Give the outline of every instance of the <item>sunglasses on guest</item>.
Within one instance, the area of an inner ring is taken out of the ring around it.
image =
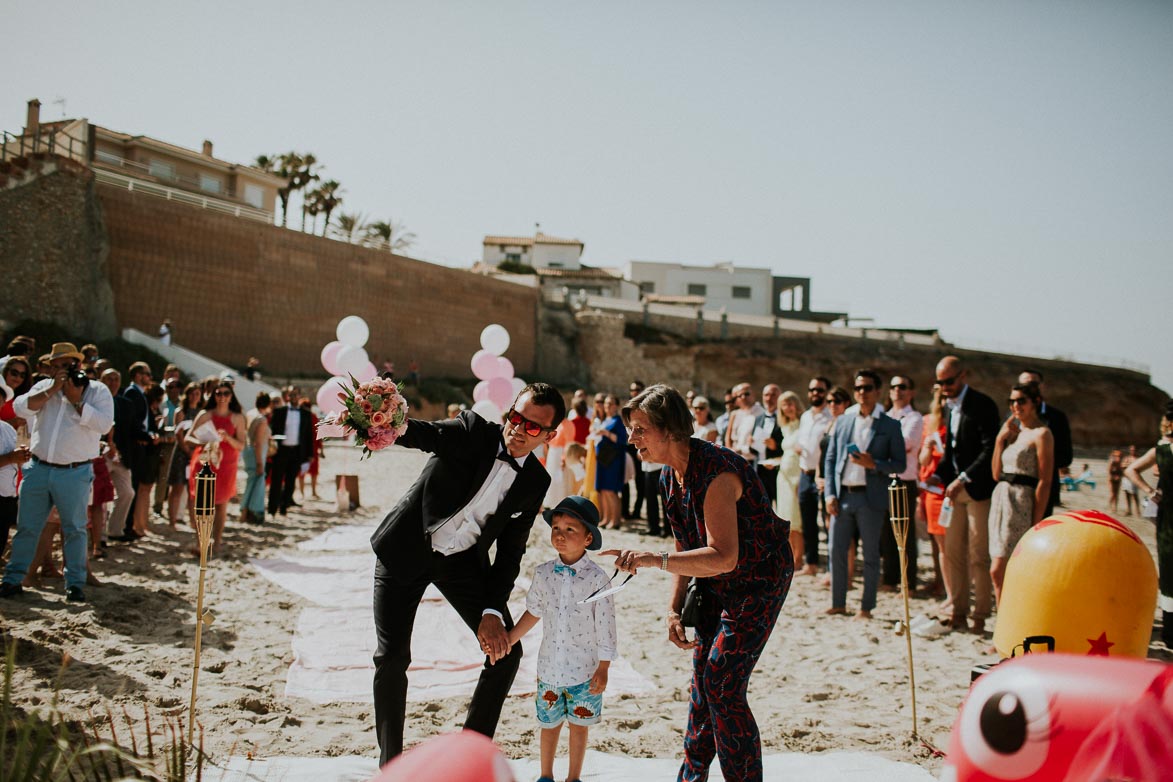
[[[553,431],[553,428],[545,427],[538,423],[527,419],[515,410],[511,408],[506,417],[509,424],[515,427],[521,427],[525,434],[532,437],[536,437],[547,431]]]
[[[214,395],[218,397],[224,396],[225,397],[229,397],[233,395],[233,391],[226,389],[221,389],[214,392]]]
[[[959,380],[960,373],[948,378],[937,379],[935,384],[943,387],[946,386],[951,386]]]
[[[1018,397],[1010,397],[1008,401],[1010,406],[1022,405],[1027,403],[1031,401],[1028,397],[1022,396]]]
[[[905,391],[909,389],[909,386],[906,384],[901,383],[897,384],[890,384],[890,390]]]
[[[867,393],[876,390],[876,386],[872,384],[863,384],[854,386],[854,391],[863,393]]]
[[[27,377],[27,372],[16,368],[11,368],[7,370],[6,369],[5,374],[8,375],[22,378]]]

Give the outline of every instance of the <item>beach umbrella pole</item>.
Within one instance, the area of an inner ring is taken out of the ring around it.
[[[192,745],[201,650],[202,630],[205,624],[211,625],[213,618],[212,613],[204,609],[205,581],[209,553],[212,540],[212,530],[215,513],[215,491],[216,477],[205,452],[201,457],[202,467],[197,475],[194,508],[199,551],[199,570],[194,648],[194,660],[188,730],[188,745]]]
[[[908,670],[911,696],[912,728],[912,738],[917,738],[917,722],[914,667],[913,663],[912,636],[910,628],[909,586],[907,572],[907,537],[911,520],[907,487],[894,476],[888,488],[890,517],[898,549],[904,612],[903,634],[906,640]]]

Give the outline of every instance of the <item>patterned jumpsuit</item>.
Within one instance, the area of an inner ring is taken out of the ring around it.
[[[694,668],[683,762],[677,779],[683,781],[705,780],[715,755],[728,782],[751,782],[763,779],[760,735],[746,697],[749,677],[770,635],[790,587],[794,564],[789,542],[789,522],[775,516],[765,490],[752,467],[734,452],[696,438],[689,440],[690,456],[683,484],[678,483],[672,470],[666,467],[661,476],[661,490],[665,500],[665,514],[683,551],[707,546],[703,507],[708,486],[720,474],[730,472],[738,476],[744,489],[737,505],[739,556],[735,570],[703,581],[703,607],[696,631],[698,645],[694,652]]]

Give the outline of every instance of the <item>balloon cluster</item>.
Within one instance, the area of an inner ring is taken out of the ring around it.
[[[322,366],[333,376],[319,388],[316,398],[318,406],[324,414],[339,413],[345,409],[339,398],[339,393],[350,388],[349,375],[360,383],[364,383],[376,377],[378,372],[364,348],[370,334],[368,325],[361,317],[350,315],[340,320],[335,331],[337,339],[326,344],[321,352]],[[337,432],[319,430],[319,437],[335,437],[344,435],[340,426]]]
[[[482,348],[473,355],[470,364],[473,373],[480,381],[473,390],[474,403],[472,410],[488,421],[500,423],[504,412],[526,385],[525,381],[514,376],[514,368],[511,361],[502,355],[509,348],[510,338],[508,331],[500,324],[490,324],[483,329],[480,338]]]

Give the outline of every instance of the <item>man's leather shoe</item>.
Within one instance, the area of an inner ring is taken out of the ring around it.
[[[23,593],[23,587],[18,584],[2,583],[4,584],[0,584],[0,598],[7,598],[19,596]]]
[[[131,543],[141,538],[142,536],[132,531],[129,531],[122,535],[114,538],[114,539],[122,542]]]
[[[86,600],[83,590],[77,586],[73,586],[66,589],[66,601],[71,602],[84,603]]]

